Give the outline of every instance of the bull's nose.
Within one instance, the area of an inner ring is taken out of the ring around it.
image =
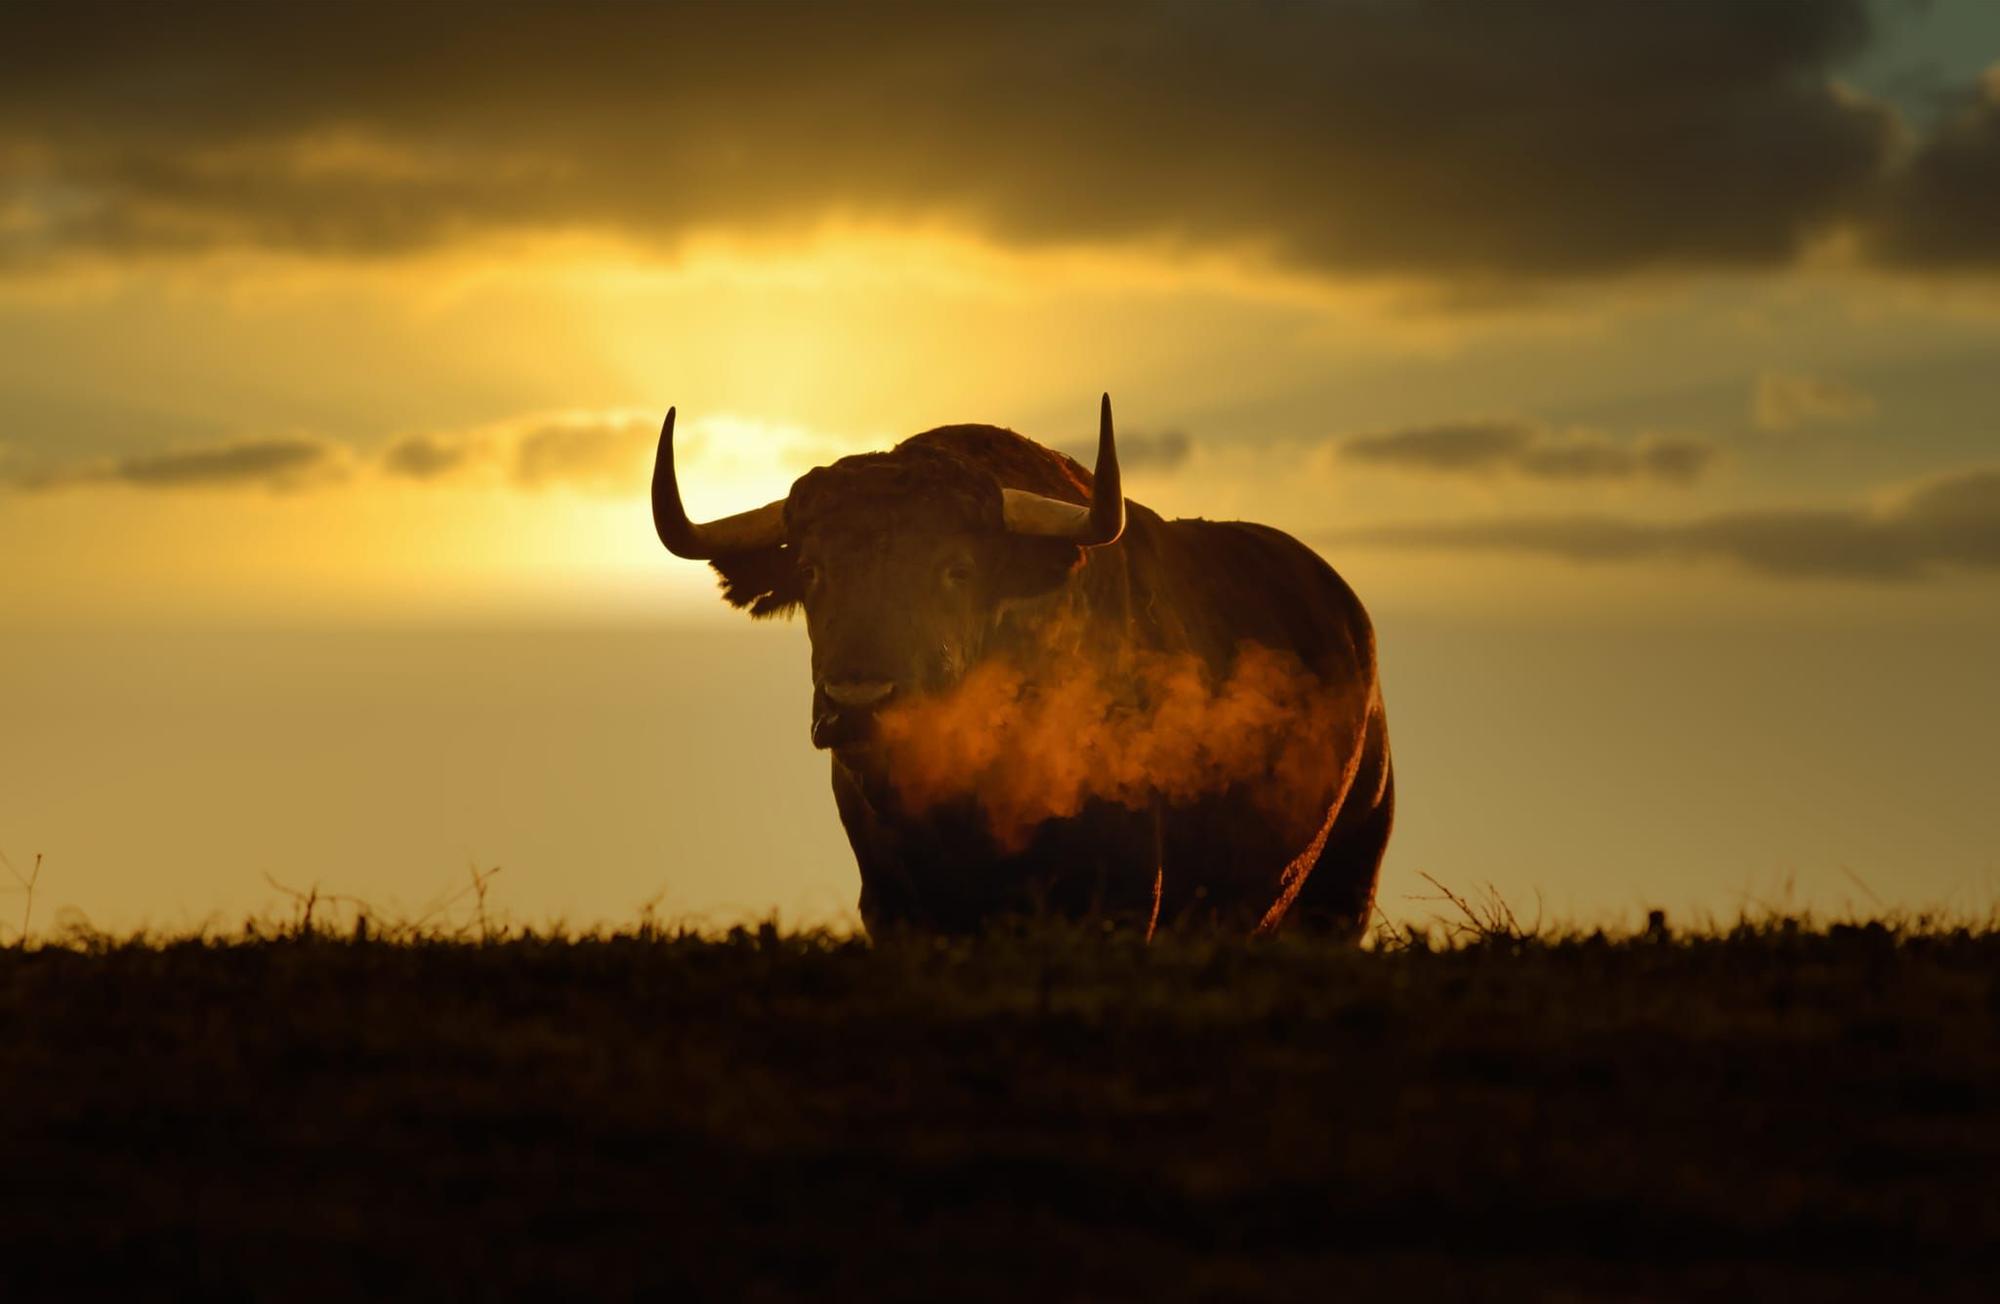
[[[896,689],[892,680],[828,679],[819,685],[815,695],[812,734],[814,745],[822,749],[858,743],[872,731],[875,709],[889,700]]]
[[[838,707],[851,710],[863,710],[875,707],[887,700],[894,693],[895,685],[890,681],[828,681],[824,687],[825,696]]]

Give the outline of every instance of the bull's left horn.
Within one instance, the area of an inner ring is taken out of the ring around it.
[[[1003,520],[1011,533],[1066,539],[1084,548],[1111,544],[1121,536],[1125,523],[1125,506],[1115,444],[1109,393],[1102,396],[1099,440],[1091,499],[1087,506],[1011,488],[1003,489]]]
[[[688,520],[680,498],[675,470],[673,436],[676,410],[670,407],[661,430],[652,483],[652,509],[657,532],[663,545],[678,557],[702,561],[730,553],[776,546],[784,542],[783,499],[755,509],[702,524]]]

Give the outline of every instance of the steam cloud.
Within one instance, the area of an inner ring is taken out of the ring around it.
[[[952,691],[887,709],[877,721],[891,780],[906,808],[918,815],[954,799],[976,799],[1002,851],[1021,851],[1042,822],[1075,814],[1092,798],[1146,810],[1157,795],[1174,806],[1245,783],[1258,807],[1304,844],[1323,823],[1332,792],[1332,759],[1353,718],[1351,695],[1330,688],[1291,654],[1246,642],[1220,685],[1194,655],[1142,653],[1134,664],[1111,675],[1085,659],[1063,666],[1061,674],[1032,675],[1010,660],[982,661]]]

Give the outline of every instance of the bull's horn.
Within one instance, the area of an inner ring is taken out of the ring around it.
[[[1003,489],[1004,526],[1012,533],[1066,539],[1084,548],[1111,544],[1121,536],[1125,523],[1125,506],[1115,446],[1109,393],[1102,397],[1099,442],[1090,504],[1084,506],[1022,490]]]
[[[652,509],[657,532],[666,549],[682,558],[704,560],[726,554],[775,546],[784,542],[783,499],[755,509],[706,523],[690,522],[682,505],[675,472],[673,438],[676,411],[671,407],[662,425],[652,484]]]

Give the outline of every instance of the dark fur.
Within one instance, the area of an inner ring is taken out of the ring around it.
[[[1325,836],[1317,857],[1301,857],[1312,839],[1276,829],[1247,792],[1231,790],[1191,805],[1135,811],[1098,802],[1070,820],[1049,821],[1019,855],[1000,856],[971,808],[938,810],[916,820],[898,811],[885,776],[871,771],[865,749],[836,750],[833,771],[835,798],[862,873],[861,913],[872,931],[899,925],[969,931],[1005,912],[1039,910],[1147,915],[1158,879],[1162,921],[1206,916],[1268,930],[1290,918],[1352,937],[1365,925],[1393,816],[1393,779],[1370,622],[1354,593],[1324,561],[1287,534],[1251,523],[1164,519],[1132,502],[1121,541],[1086,553],[1064,543],[1004,536],[998,516],[1002,486],[1086,503],[1092,475],[1070,459],[1005,429],[964,424],[925,431],[886,453],[850,458],[802,477],[786,503],[791,545],[715,561],[726,599],[756,616],[791,613],[804,599],[798,552],[878,536],[905,554],[946,530],[976,539],[992,575],[992,602],[992,630],[968,658],[1030,644],[1041,620],[1078,619],[1087,653],[1114,657],[1122,647],[1195,654],[1221,679],[1245,640],[1294,654],[1350,705],[1341,743],[1325,759]],[[906,613],[891,595],[863,613],[845,600],[818,618],[814,674],[825,674],[822,644],[867,645],[876,660],[900,655]],[[945,686],[965,667],[961,661],[909,672],[917,688]]]

